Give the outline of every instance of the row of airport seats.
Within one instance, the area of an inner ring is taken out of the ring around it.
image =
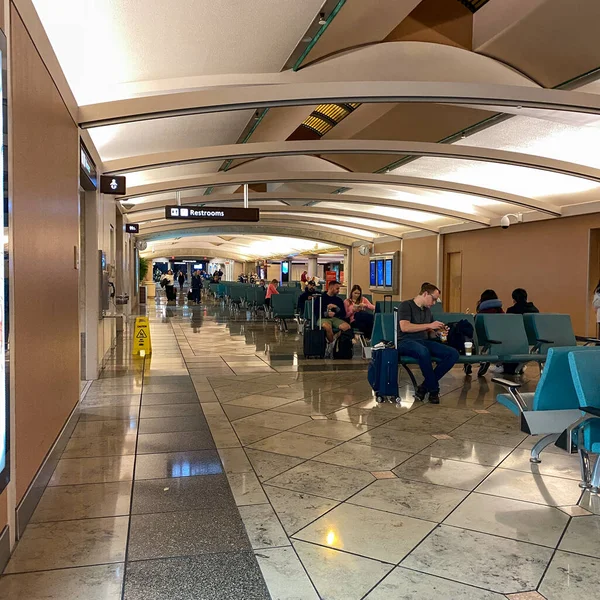
[[[491,314],[447,313],[439,312],[434,317],[448,325],[464,319],[474,327],[473,352],[471,356],[460,355],[459,363],[464,365],[465,374],[471,374],[473,364],[479,364],[478,376],[484,376],[491,363],[517,363],[517,373],[525,363],[535,362],[541,365],[545,362],[548,349],[552,347],[569,346],[576,346],[578,341],[593,345],[598,341],[593,338],[584,338],[575,336],[569,315],[543,313],[523,315],[505,314]],[[373,334],[371,342],[372,346],[383,340],[394,340],[394,313],[376,313]],[[414,386],[417,382],[408,366],[418,364],[414,358],[399,356],[399,363],[408,373]]]
[[[502,378],[493,378],[494,382],[504,387],[506,392],[498,395],[497,400],[520,418],[521,430],[528,434],[542,436],[532,449],[530,459],[533,464],[541,462],[540,453],[552,443],[570,453],[577,451],[580,459],[581,473],[580,487],[596,494],[600,493],[600,411],[600,347],[574,346],[552,346],[548,348],[545,365],[535,392],[531,393],[519,391],[523,384]],[[596,455],[595,468],[591,468],[591,455]]]

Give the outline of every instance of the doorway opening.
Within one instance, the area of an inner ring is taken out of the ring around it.
[[[443,300],[446,312],[461,312],[462,280],[462,252],[451,252],[446,254],[444,284],[444,293]]]

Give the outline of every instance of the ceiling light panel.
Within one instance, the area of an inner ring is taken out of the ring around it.
[[[496,163],[445,158],[420,158],[397,168],[392,172],[396,174],[442,180],[472,185],[513,194],[534,198],[540,198],[580,193],[600,189],[600,185],[589,180],[536,169]]]
[[[280,71],[291,53],[322,7],[323,0],[279,0],[272,2],[193,0],[177,0],[176,4],[156,0],[32,0],[79,105],[113,99],[118,93],[119,84],[137,82],[141,84],[158,80],[237,73],[275,73]],[[97,67],[102,69],[102,85],[98,85]]]

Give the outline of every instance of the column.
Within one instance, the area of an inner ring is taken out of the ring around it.
[[[187,268],[187,279],[188,285],[192,286],[191,285],[192,269],[192,264],[191,262],[187,262],[186,264]]]
[[[309,255],[308,260],[308,265],[307,269],[308,273],[308,278],[317,277],[318,273],[317,272],[317,255]]]
[[[352,247],[348,247],[346,251],[344,266],[344,284],[347,288],[349,295],[352,288],[352,279],[353,281],[352,272],[353,264]]]

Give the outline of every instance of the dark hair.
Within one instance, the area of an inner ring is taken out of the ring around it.
[[[339,281],[335,280],[328,282],[328,289],[333,285],[340,285],[341,287],[341,283]]]
[[[521,288],[516,288],[512,293],[512,298],[515,302],[516,303],[523,303],[527,302],[528,296],[527,292],[525,289]]]
[[[360,296],[358,302],[359,303],[361,303],[363,298],[362,289],[360,285],[356,284],[352,287],[349,297],[349,298],[352,302],[353,291],[357,290],[360,292]]]
[[[440,292],[439,288],[431,283],[425,282],[421,285],[420,291],[420,295],[427,293],[431,295],[436,292]]]
[[[600,293],[600,279],[598,283],[598,284],[595,289],[595,292],[593,293]]]
[[[495,300],[499,299],[495,291],[491,289],[488,289],[483,292],[482,293],[480,298],[478,302],[477,303],[477,308],[483,302],[490,300]]]

